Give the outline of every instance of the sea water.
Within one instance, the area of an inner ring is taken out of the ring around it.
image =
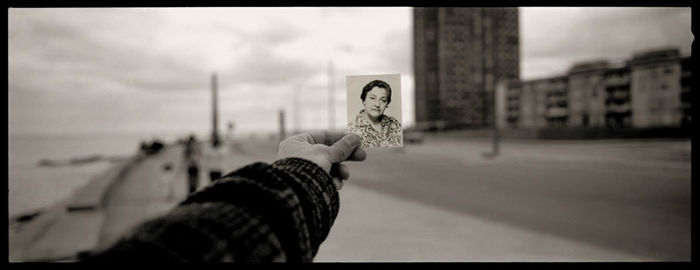
[[[94,177],[105,171],[114,164],[107,161],[101,161],[77,165],[49,167],[39,165],[39,161],[43,159],[56,160],[66,160],[94,155],[129,157],[137,153],[140,141],[144,139],[140,136],[120,134],[98,135],[14,135],[10,134],[8,142],[9,147],[8,158],[8,213],[10,218],[23,214],[34,212],[40,209],[45,208],[68,197],[79,188],[85,185]]]

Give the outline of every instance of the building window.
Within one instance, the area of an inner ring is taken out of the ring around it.
[[[519,41],[517,36],[509,36],[508,39],[507,38],[509,44],[516,45],[518,44],[518,40]]]
[[[435,32],[432,30],[426,30],[426,31],[425,35],[427,40],[430,42],[434,41],[435,39]]]
[[[657,113],[663,111],[665,104],[664,99],[660,98],[659,99],[651,100],[650,99],[650,104],[649,111],[653,113]]]

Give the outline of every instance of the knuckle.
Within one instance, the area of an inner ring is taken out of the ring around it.
[[[312,135],[308,132],[304,132],[300,134],[300,136],[310,141],[315,143],[315,141]]]

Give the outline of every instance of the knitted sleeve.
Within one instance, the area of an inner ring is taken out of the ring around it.
[[[287,158],[270,164],[254,163],[228,174],[202,190],[191,195],[166,215],[140,225],[128,236],[120,240],[107,250],[84,261],[160,260],[169,261],[312,261],[320,245],[326,238],[338,212],[338,194],[333,185],[329,175],[314,163],[301,158]]]

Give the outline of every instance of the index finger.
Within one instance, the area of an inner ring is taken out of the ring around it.
[[[345,135],[350,134],[349,132],[335,131],[313,131],[311,132],[307,132],[308,135],[307,140],[309,140],[309,143],[316,144],[323,144],[329,146],[331,146],[344,137]],[[355,161],[362,161],[366,159],[367,155],[365,151],[358,145],[346,160]]]
[[[347,132],[339,131],[313,131],[311,132],[307,132],[310,134],[314,141],[313,143],[318,144],[323,144],[329,146],[333,145],[336,142],[342,138],[347,134],[349,134]]]

